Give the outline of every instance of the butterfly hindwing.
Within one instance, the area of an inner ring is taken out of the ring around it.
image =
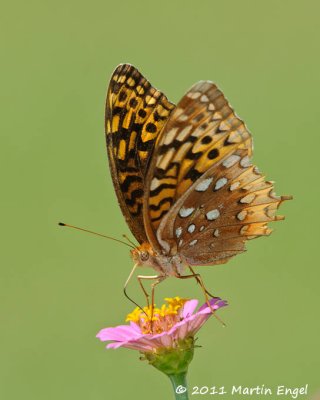
[[[106,137],[110,168],[117,197],[123,213],[130,228],[137,240],[141,243],[147,240],[144,227],[142,209],[146,171],[153,151],[156,139],[170,115],[174,107],[161,92],[155,89],[140,73],[136,68],[128,64],[121,64],[116,69],[111,78],[108,90],[106,105]]]
[[[222,93],[213,83],[204,81],[197,84],[184,96],[172,113],[169,120],[156,143],[156,148],[148,177],[150,188],[149,197],[144,200],[149,202],[150,223],[156,232],[156,239],[165,252],[171,254],[181,254],[190,265],[199,265],[225,263],[230,257],[245,251],[244,243],[248,239],[268,234],[272,231],[267,226],[268,222],[276,220],[275,212],[284,198],[275,197],[272,182],[266,182],[264,178],[250,162],[252,151],[252,141],[251,136],[242,120],[237,117]]]
[[[192,87],[182,99],[173,112],[164,130],[157,140],[156,149],[148,176],[148,182],[150,182],[149,203],[151,224],[155,230],[159,226],[160,221],[170,208],[173,203],[207,170],[227,154],[231,153],[237,148],[245,148],[251,155],[251,137],[244,124],[234,113],[220,90],[212,82],[202,81]]]
[[[272,182],[266,181],[255,166],[251,165],[244,150],[235,152],[216,166],[215,171],[209,171],[195,183],[175,217],[173,227],[173,233],[177,242],[177,251],[186,257],[187,262],[192,265],[199,265],[223,263],[232,257],[244,251],[246,240],[268,235],[272,232],[267,223],[283,218],[275,215],[277,209],[285,197],[277,197],[274,192]],[[187,216],[185,210],[190,210]],[[164,236],[169,232],[163,231]],[[194,209],[191,213],[192,204]]]

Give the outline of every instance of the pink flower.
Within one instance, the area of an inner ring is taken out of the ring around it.
[[[127,316],[127,320],[131,324],[107,328],[102,329],[96,336],[102,341],[107,341],[111,342],[106,347],[115,349],[121,347],[137,350],[144,353],[156,353],[165,349],[179,349],[189,338],[193,341],[193,337],[210,317],[213,313],[211,312],[227,305],[227,302],[218,298],[212,298],[210,301],[210,307],[205,303],[195,312],[199,301],[194,299],[189,300],[177,297],[165,299],[167,303],[160,308],[154,308],[152,313],[151,307],[145,307],[143,311],[137,307],[132,313]],[[153,316],[151,324],[151,315]]]

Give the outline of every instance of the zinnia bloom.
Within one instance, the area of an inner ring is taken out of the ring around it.
[[[189,338],[193,338],[196,333],[210,317],[215,310],[227,305],[227,302],[218,298],[211,298],[210,303],[211,309],[206,302],[195,312],[199,301],[195,299],[190,300],[177,297],[165,299],[167,303],[158,308],[154,307],[152,321],[151,323],[151,306],[144,307],[143,311],[137,307],[132,313],[127,315],[126,321],[130,321],[130,325],[120,325],[116,327],[104,328],[96,336],[102,341],[111,341],[106,347],[115,349],[121,347],[137,350],[144,353],[156,353],[163,349],[175,349],[180,347],[182,342]]]
[[[126,320],[131,324],[123,325],[111,328],[105,328],[100,331],[97,336],[101,341],[109,341],[106,347],[115,349],[121,347],[137,350],[141,352],[149,363],[167,375],[170,379],[174,388],[175,398],[181,400],[187,400],[188,396],[186,378],[188,367],[193,357],[194,351],[194,336],[215,311],[220,308],[227,305],[226,301],[217,298],[213,298],[209,301],[210,306],[206,303],[196,311],[198,303],[196,299],[190,300],[177,297],[165,299],[167,304],[164,304],[159,308],[146,307],[142,310],[138,308],[128,315]]]
[[[176,297],[165,299],[166,303],[159,308],[148,306],[143,309],[137,308],[131,313],[127,315],[127,321],[131,324],[127,325],[120,325],[113,328],[105,328],[100,331],[97,336],[102,342],[110,342],[107,346],[108,349],[116,349],[122,347],[139,351],[144,355],[144,359],[169,377],[173,386],[175,398],[181,400],[188,400],[188,394],[186,378],[189,365],[193,357],[194,349],[194,336],[202,326],[218,308],[226,306],[227,302],[217,297],[210,300],[209,304],[205,303],[196,311],[198,304],[198,300],[191,300]]]

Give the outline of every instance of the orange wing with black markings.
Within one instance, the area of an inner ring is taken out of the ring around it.
[[[168,101],[165,95],[153,87],[140,73],[136,68],[128,64],[120,64],[112,75],[108,90],[106,105],[106,141],[110,167],[115,189],[121,209],[133,234],[140,243],[147,240],[144,227],[142,210],[146,171],[153,152],[156,139],[170,115],[175,106]]]
[[[164,274],[172,274],[179,263],[190,265],[211,265],[223,263],[245,250],[245,241],[270,234],[268,223],[283,218],[275,213],[282,202],[292,196],[275,196],[273,182],[267,181],[250,160],[252,153],[252,137],[242,120],[237,116],[221,91],[211,81],[199,81],[182,98],[176,107],[161,92],[157,90],[131,65],[124,64],[117,67],[112,76],[108,92],[106,110],[106,135],[109,160],[114,186],[123,213],[132,232],[143,248],[152,249],[151,253],[156,259],[154,266],[161,269]]]

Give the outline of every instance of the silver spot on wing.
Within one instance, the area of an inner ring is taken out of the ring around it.
[[[220,215],[220,213],[218,209],[213,209],[215,210],[212,210],[206,213],[206,218],[211,221],[212,220],[213,220],[217,219]]]
[[[196,209],[193,207],[188,208],[186,207],[182,207],[179,211],[179,213],[180,217],[184,218],[190,216],[193,212]]]
[[[227,180],[224,176],[223,178],[218,179],[218,181],[216,182],[214,190],[218,190],[224,186],[227,182]]]
[[[236,155],[231,155],[231,156],[227,158],[227,159],[223,161],[222,165],[227,168],[231,167],[232,166],[240,160],[240,156]]]
[[[188,229],[187,229],[189,233],[193,233],[194,232],[196,227],[195,224],[190,224],[192,225],[189,225]]]
[[[207,178],[200,182],[195,188],[196,191],[201,192],[206,191],[210,185],[213,179],[212,177],[208,178]]]
[[[182,227],[178,227],[175,232],[176,233],[176,237],[179,238],[181,236],[182,232]]]

